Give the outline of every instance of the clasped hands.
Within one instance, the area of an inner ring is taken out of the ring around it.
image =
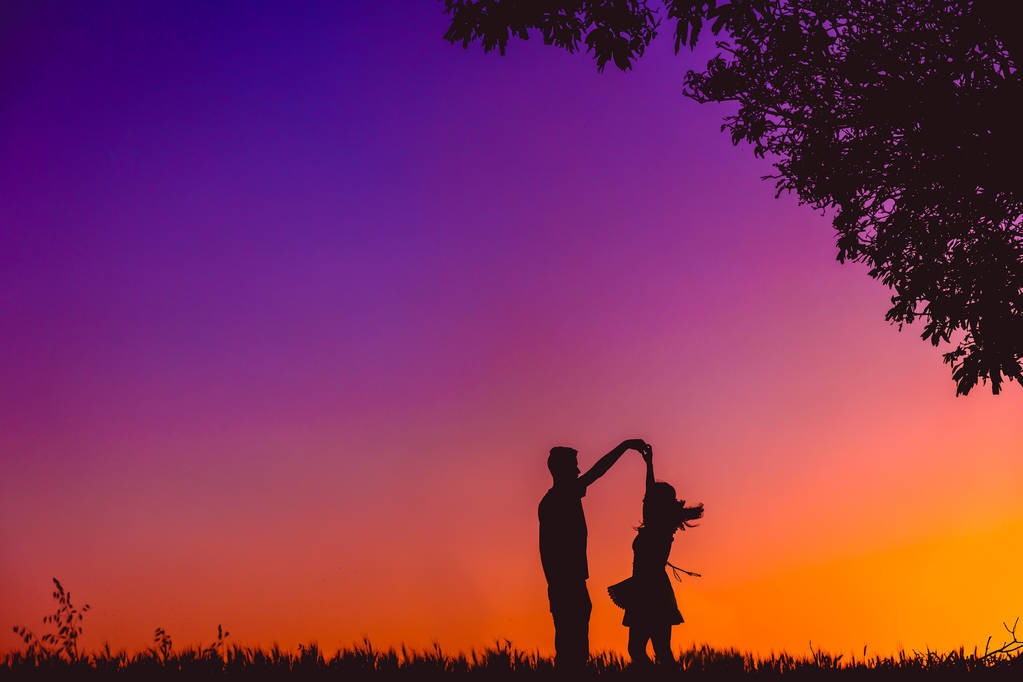
[[[635,450],[641,454],[646,462],[652,458],[652,446],[642,439],[635,438],[623,441],[620,447],[624,450],[630,449]]]

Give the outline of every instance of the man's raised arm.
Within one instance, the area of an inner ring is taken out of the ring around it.
[[[621,443],[608,453],[602,457],[588,470],[579,477],[578,481],[585,486],[589,486],[608,471],[617,461],[625,451],[632,449],[642,452],[647,446],[645,442],[641,439],[628,439]]]

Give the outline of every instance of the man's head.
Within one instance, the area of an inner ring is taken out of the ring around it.
[[[554,446],[550,451],[547,464],[555,483],[577,479],[580,472],[578,467],[577,456],[577,451],[573,448],[565,446]]]

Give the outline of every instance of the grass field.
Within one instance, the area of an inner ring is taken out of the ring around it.
[[[23,626],[13,627],[25,643],[25,650],[5,653],[0,661],[0,680],[99,679],[137,680],[204,679],[414,680],[459,678],[517,680],[562,678],[550,658],[518,650],[508,640],[478,652],[449,654],[436,645],[432,650],[377,649],[368,640],[353,648],[324,653],[316,644],[301,645],[294,651],[249,648],[229,643],[229,633],[217,626],[217,639],[207,646],[175,650],[170,634],[157,627],[151,648],[131,654],[106,648],[97,652],[81,652],[77,646],[88,605],[76,608],[58,580],[54,579],[57,610],[42,621],[54,631],[38,636]],[[642,668],[629,667],[628,660],[616,654],[598,653],[591,658],[588,675],[601,680],[666,679],[721,681],[763,679],[838,679],[846,680],[917,679],[932,681],[950,679],[1023,680],[1023,643],[1017,635],[1017,623],[1005,626],[1007,636],[1001,644],[987,646],[984,651],[916,652],[848,659],[812,649],[808,655],[799,657],[781,653],[762,658],[734,650],[717,650],[706,646],[677,652],[676,664]]]
[[[325,653],[315,645],[300,646],[297,651],[267,650],[228,646],[222,639],[207,647],[175,651],[158,645],[138,653],[103,651],[70,657],[62,653],[7,653],[0,668],[0,678],[7,679],[104,679],[141,680],[230,678],[235,679],[310,679],[355,680],[469,678],[531,679],[559,677],[549,658],[516,650],[510,643],[498,644],[481,652],[451,655],[438,648],[431,651],[376,649],[369,643],[332,653]],[[658,678],[721,680],[784,678],[903,679],[1023,679],[1023,655],[1018,650],[993,656],[959,650],[946,653],[927,652],[848,660],[819,652],[801,658],[783,654],[762,658],[735,651],[703,647],[679,652],[677,665],[640,670],[630,669],[627,660],[612,654],[599,654],[592,657],[589,674],[602,680]]]

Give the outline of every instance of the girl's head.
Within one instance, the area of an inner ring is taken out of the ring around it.
[[[701,517],[703,513],[703,508],[702,504],[692,507],[686,507],[684,501],[677,500],[675,488],[666,482],[656,482],[649,489],[643,503],[643,527],[665,527],[675,529],[684,529],[691,526],[690,522]]]

